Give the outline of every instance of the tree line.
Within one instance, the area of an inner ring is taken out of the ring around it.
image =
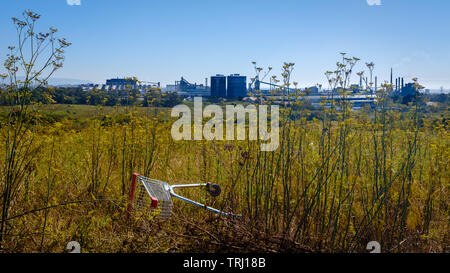
[[[158,107],[172,107],[179,104],[183,101],[183,98],[176,93],[164,93],[159,89],[156,88],[148,90],[143,98],[138,90],[106,91],[97,89],[85,91],[80,87],[41,87],[30,90],[26,103],[59,104],[99,105],[109,106],[124,105],[137,105],[147,107],[151,106]],[[15,105],[14,100],[11,96],[10,92],[0,92],[0,105],[4,106],[9,105]]]

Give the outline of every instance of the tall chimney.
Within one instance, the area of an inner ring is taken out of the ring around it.
[[[393,83],[393,69],[391,68],[390,81],[391,86]]]
[[[375,91],[377,91],[377,76],[375,76]]]

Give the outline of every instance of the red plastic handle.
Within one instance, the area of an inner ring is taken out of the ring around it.
[[[157,209],[155,208],[157,208],[158,200],[157,198],[153,197],[151,197],[151,208]]]
[[[134,196],[135,189],[136,183],[136,178],[141,175],[137,173],[134,173],[132,177],[132,182],[130,191],[129,196],[129,203],[127,209],[127,214],[126,216],[128,220],[129,218],[129,217],[133,200]],[[153,205],[153,200],[152,203]]]

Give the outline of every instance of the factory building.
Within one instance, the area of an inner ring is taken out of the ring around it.
[[[246,76],[242,76],[238,74],[232,74],[227,77],[227,97],[230,98],[242,98],[247,97],[247,89]]]
[[[206,82],[205,81],[205,85],[195,83],[193,84],[189,82],[183,77],[181,77],[181,80],[175,82],[175,85],[167,85],[167,86],[164,90],[167,92],[175,92],[182,96],[203,97],[209,97],[211,93],[210,87],[206,86]]]
[[[415,88],[415,83],[407,83],[407,84],[403,86],[400,92],[401,96],[411,96],[416,94],[417,90],[416,86]]]
[[[227,94],[226,83],[226,77],[223,75],[218,74],[215,76],[211,76],[211,96],[214,97],[218,97],[225,98]]]
[[[130,78],[117,78],[113,79],[110,79],[106,80],[106,89],[109,90],[119,90],[132,89],[136,89],[137,87],[137,82],[134,80]]]

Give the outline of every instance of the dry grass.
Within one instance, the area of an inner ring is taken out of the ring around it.
[[[3,243],[3,252],[62,252],[69,241],[79,241],[86,252],[257,252],[363,251],[368,241],[379,240],[384,251],[401,252],[448,252],[449,240],[448,196],[449,184],[449,142],[448,127],[425,118],[423,126],[416,129],[413,124],[413,113],[388,112],[385,125],[375,124],[369,114],[363,111],[348,114],[344,119],[327,122],[316,120],[283,120],[281,147],[274,153],[260,152],[258,143],[244,141],[231,143],[196,141],[173,142],[170,133],[171,121],[167,121],[164,110],[156,117],[154,111],[136,110],[125,114],[107,110],[108,118],[104,117],[102,108],[95,108],[97,118],[64,119],[52,124],[35,123],[24,137],[32,141],[23,143],[34,152],[31,164],[27,166],[20,184],[15,190]],[[176,201],[174,215],[171,221],[164,223],[133,218],[129,221],[123,218],[133,171],[174,184],[208,181],[220,184],[224,190],[220,198],[215,199],[197,191],[187,192],[188,196],[214,206],[244,215],[242,221],[226,219]]]

